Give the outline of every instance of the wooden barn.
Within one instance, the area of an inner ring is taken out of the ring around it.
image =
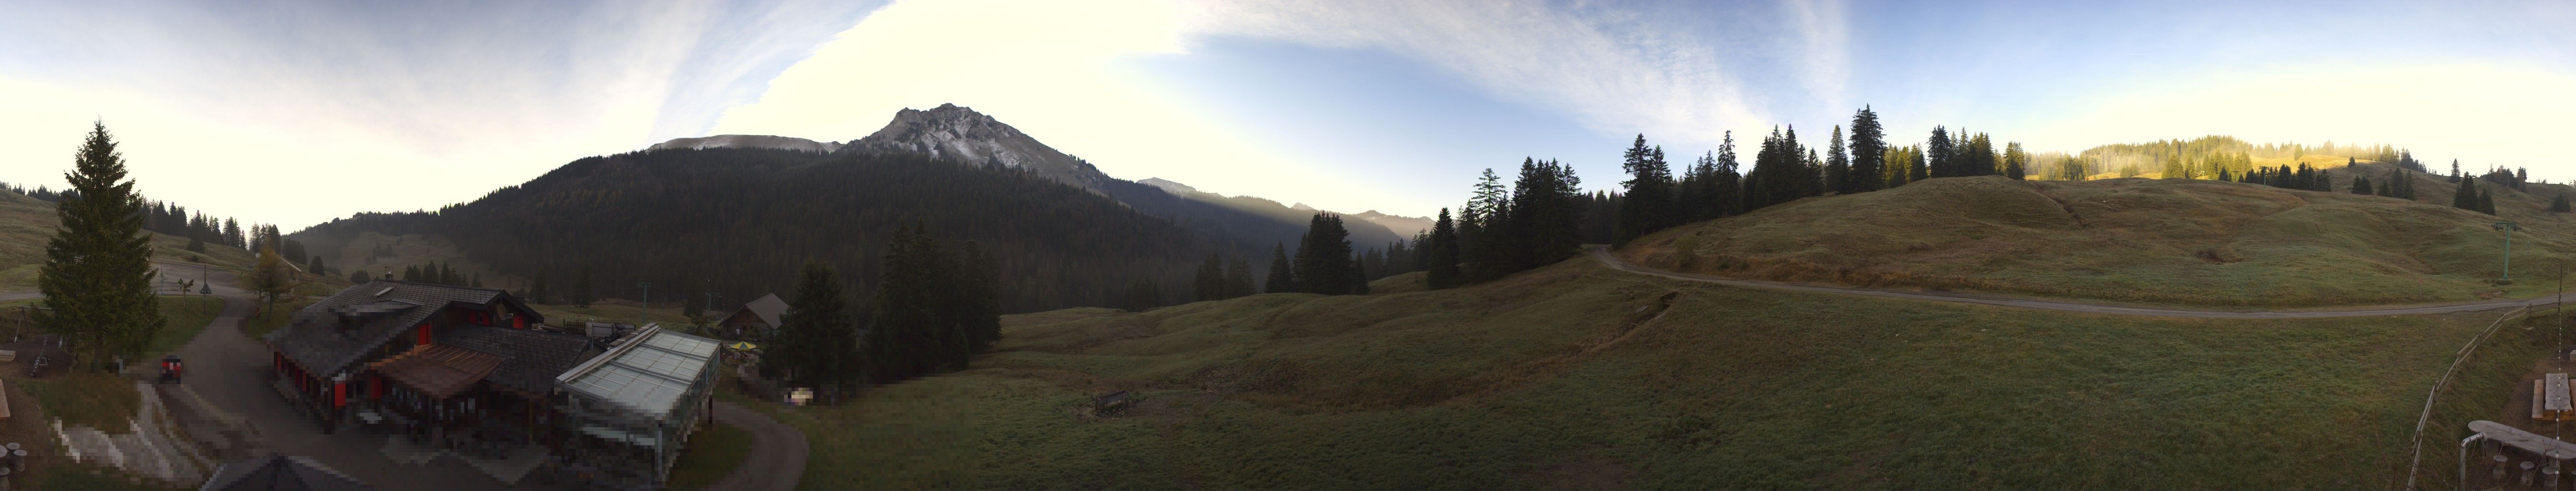
[[[780,324],[780,319],[790,307],[775,294],[768,294],[745,305],[722,320],[718,325],[720,332],[734,339],[767,339]]]

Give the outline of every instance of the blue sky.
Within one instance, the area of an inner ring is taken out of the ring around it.
[[[290,229],[360,211],[431,209],[523,181],[578,157],[633,150],[669,138],[726,133],[772,134],[839,141],[865,136],[902,108],[957,103],[992,115],[1122,178],[1162,177],[1223,194],[1247,194],[1341,210],[1426,215],[1462,200],[1477,169],[1508,168],[1527,155],[1573,162],[1590,188],[1616,185],[1618,152],[1639,132],[1680,158],[1711,150],[1726,130],[1747,142],[1777,124],[1796,124],[1812,145],[1863,103],[1877,108],[1896,143],[1919,142],[1934,123],[1969,128],[2042,150],[2079,150],[2097,144],[2228,133],[2257,141],[2382,142],[2413,148],[2423,158],[2532,168],[2537,179],[2570,178],[2561,141],[2576,110],[2576,6],[2563,2],[1607,2],[1479,1],[906,0],[891,2],[469,2],[422,5],[265,2],[1,2],[0,181],[56,185],[87,122],[103,118],[119,134],[147,194]]]

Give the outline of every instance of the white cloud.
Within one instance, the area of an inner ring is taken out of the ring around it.
[[[753,67],[700,64],[704,48],[721,47],[732,60],[762,60],[802,53],[820,36],[795,39],[796,25],[769,25],[781,11],[826,18],[808,6],[730,5],[705,2],[520,4],[461,9],[424,5],[395,9],[349,9],[301,4],[204,7],[182,4],[36,9],[37,21],[1,34],[0,55],[0,161],[0,179],[58,186],[69,155],[92,119],[103,119],[118,136],[144,193],[206,211],[294,228],[358,212],[433,209],[518,183],[578,157],[633,150],[683,128],[692,135],[713,117],[714,105],[688,101],[716,97],[729,78],[758,74]],[[267,22],[298,26],[291,30],[266,29]]]
[[[1736,68],[1721,60],[1722,50],[1669,19],[1640,18],[1645,14],[1604,8],[1580,10],[1534,1],[1444,1],[1372,2],[1353,0],[1226,2],[1202,8],[1198,29],[1203,32],[1244,34],[1325,46],[1387,50],[1451,72],[1501,98],[1566,113],[1584,126],[1606,134],[1648,133],[1666,139],[1714,147],[1721,129],[1755,127],[1765,122],[1764,109],[1747,102]],[[1828,49],[1840,46],[1838,8],[1802,9],[1802,25],[1814,28],[1811,45]],[[1831,70],[1819,70],[1813,76],[1840,76]]]

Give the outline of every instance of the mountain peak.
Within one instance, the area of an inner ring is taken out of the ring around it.
[[[919,153],[978,166],[994,166],[1027,171],[1085,188],[1095,188],[1109,178],[1088,163],[1047,146],[995,118],[948,102],[930,110],[906,108],[897,112],[888,125],[874,133],[843,146],[840,152],[900,152]]]
[[[766,135],[750,135],[728,134],[689,138],[677,138],[650,146],[645,150],[680,149],[730,148],[765,148],[828,153],[839,149],[844,144],[833,142],[821,142],[800,138]]]
[[[1137,181],[1142,184],[1150,185],[1176,195],[1188,195],[1201,192],[1193,187],[1177,182],[1156,177]]]

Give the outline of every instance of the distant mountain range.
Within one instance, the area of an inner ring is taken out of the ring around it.
[[[1205,192],[1181,183],[1160,178],[1149,178],[1136,182],[1159,188],[1172,195],[1223,204],[1245,210],[1285,218],[1312,216],[1313,212],[1322,211],[1302,203],[1283,206],[1274,201],[1250,196],[1226,196]],[[1429,230],[1435,224],[1432,218],[1392,215],[1370,210],[1359,213],[1337,213],[1347,218],[1356,218],[1386,228],[1391,233],[1408,240],[1418,233]]]
[[[800,138],[764,135],[717,135],[708,137],[678,138],[650,146],[646,150],[726,148],[759,148],[828,153],[841,148],[843,144],[835,142],[821,142]]]
[[[894,228],[919,219],[944,238],[976,240],[996,255],[1004,276],[1005,305],[1015,311],[1109,304],[1109,296],[1142,281],[1156,282],[1174,299],[1196,261],[1212,251],[1263,266],[1274,245],[1297,243],[1314,211],[1259,198],[1204,193],[1167,180],[1128,181],[1109,177],[1084,160],[1062,153],[987,115],[951,104],[928,110],[904,109],[883,129],[845,144],[765,135],[728,135],[675,139],[632,153],[578,160],[532,180],[435,213],[365,213],[291,234],[337,264],[402,263],[379,257],[381,237],[418,236],[453,247],[470,266],[502,273],[517,285],[544,273],[558,292],[582,269],[592,270],[601,295],[627,299],[624,286],[644,282],[708,291],[739,301],[787,288],[796,267],[822,260],[863,281],[873,278],[875,253]],[[1367,212],[1346,223],[1354,247],[1365,251],[1408,238],[1427,220]],[[665,285],[651,290],[658,299],[671,293]]]

